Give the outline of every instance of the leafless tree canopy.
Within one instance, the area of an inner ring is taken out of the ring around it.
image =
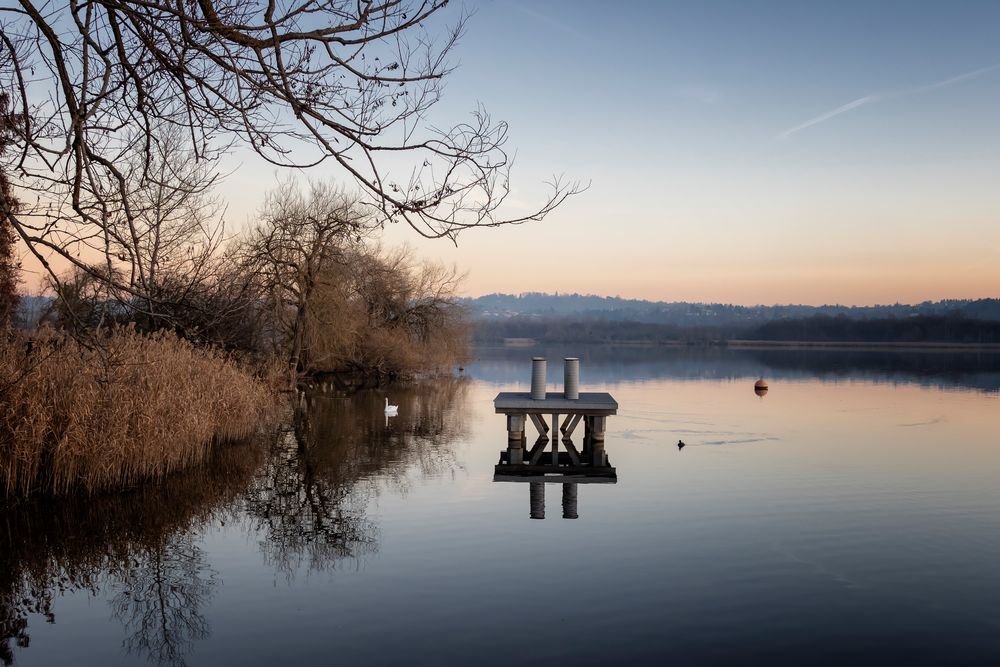
[[[232,261],[241,267],[240,272],[253,286],[254,301],[264,311],[258,328],[272,343],[272,352],[288,359],[290,370],[307,373],[350,370],[380,376],[446,369],[464,358],[468,333],[464,310],[458,305],[456,293],[463,276],[453,268],[417,261],[406,247],[388,252],[371,239],[375,222],[353,195],[323,182],[312,182],[304,189],[289,180],[269,193],[257,224],[232,246]]]
[[[466,16],[438,17],[448,0],[141,0],[20,0],[0,6],[0,86],[11,93],[11,115],[19,120],[8,159],[13,187],[37,197],[21,196],[26,206],[17,214],[3,206],[18,234],[37,255],[52,250],[83,267],[76,254],[81,243],[109,255],[117,249],[147,247],[133,195],[139,187],[163,185],[185,189],[184,179],[164,182],[158,167],[170,152],[211,163],[235,146],[248,147],[276,165],[305,167],[332,160],[355,179],[382,221],[404,221],[426,237],[451,237],[467,227],[521,222],[541,218],[579,188],[554,181],[550,193],[537,209],[504,218],[499,209],[508,193],[507,126],[477,108],[465,123],[442,129],[430,127],[425,114],[439,98]],[[138,261],[126,251],[129,264]]]
[[[259,222],[242,241],[237,252],[245,275],[253,277],[260,290],[261,303],[268,303],[278,351],[287,351],[291,368],[299,369],[303,351],[308,309],[325,275],[334,265],[346,265],[350,248],[357,245],[371,228],[371,218],[360,210],[355,199],[341,190],[319,182],[310,184],[308,192],[304,192],[291,182],[286,182],[268,194]]]

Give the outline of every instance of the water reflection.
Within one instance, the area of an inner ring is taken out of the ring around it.
[[[206,612],[222,583],[203,546],[205,527],[230,525],[255,537],[268,566],[291,577],[300,566],[319,571],[368,556],[378,551],[379,527],[369,514],[369,503],[386,489],[405,494],[414,477],[454,473],[459,467],[451,445],[466,433],[468,380],[449,378],[390,388],[400,415],[385,423],[383,391],[341,391],[331,387],[316,387],[297,400],[285,429],[262,442],[220,449],[206,465],[126,493],[101,497],[21,502],[0,509],[0,664],[12,665],[19,650],[30,649],[32,616],[41,615],[50,623],[58,622],[57,597],[76,592],[108,599],[112,617],[122,626],[124,654],[160,665],[182,665],[198,641],[210,638],[211,629]]]
[[[1000,654],[994,611],[1000,592],[1000,513],[1000,469],[995,437],[1000,396],[863,382],[786,381],[767,370],[772,392],[761,402],[749,391],[763,372],[755,366],[738,382],[671,380],[645,382],[629,374],[612,377],[621,409],[608,426],[608,453],[622,479],[618,486],[585,486],[579,477],[494,484],[487,473],[498,461],[505,426],[491,403],[498,390],[482,382],[345,394],[334,389],[310,391],[282,434],[258,449],[236,448],[233,460],[118,497],[79,503],[32,503],[0,510],[0,599],[4,660],[28,664],[316,664],[340,655],[353,664],[648,664],[723,664],[753,658],[774,663],[994,664]],[[574,629],[570,642],[509,642],[497,652],[497,619],[520,618],[526,610]],[[601,586],[580,586],[580,569],[602,572]],[[385,424],[385,395],[401,409]],[[585,384],[604,371],[583,365]]]
[[[529,481],[530,519],[545,519],[545,504],[546,494],[544,481]],[[577,506],[578,486],[576,482],[562,483],[562,519],[575,519],[579,518]]]
[[[114,616],[128,633],[123,646],[130,656],[145,656],[157,665],[184,665],[184,655],[190,652],[195,641],[206,639],[210,634],[210,627],[203,613],[218,585],[216,573],[209,567],[204,551],[196,544],[196,534],[188,529],[168,536],[159,544],[133,555],[121,575],[119,585],[121,589],[110,602]]]
[[[125,651],[133,655],[143,655],[156,664],[180,664],[194,641],[208,636],[209,629],[202,613],[218,583],[194,537],[203,526],[231,515],[228,505],[242,493],[261,459],[255,447],[232,447],[219,450],[205,466],[126,493],[92,498],[42,500],[18,504],[0,513],[0,637],[0,663],[13,665],[14,647],[30,647],[29,615],[40,614],[50,623],[58,622],[53,598],[66,592],[83,591],[96,595],[101,587],[108,584],[113,591],[112,612],[126,629]]]
[[[576,478],[561,476],[556,478],[534,477],[524,476],[520,477],[510,476],[504,477],[495,477],[494,481],[523,483],[528,487],[529,507],[529,515],[531,519],[542,520],[546,518],[547,485],[561,486],[561,515],[563,519],[579,519],[578,503],[579,484],[615,484],[617,479],[597,477],[587,478],[582,477]]]
[[[496,384],[526,383],[524,362],[534,355],[546,356],[552,360],[572,355],[581,359],[581,383],[614,383],[626,378],[630,381],[662,379],[709,380],[733,380],[766,376],[771,379],[867,380],[877,382],[912,383],[926,386],[963,388],[986,392],[1000,392],[1000,352],[987,350],[897,350],[875,349],[784,349],[686,346],[670,347],[576,345],[572,346],[542,346],[531,348],[478,348],[476,360],[467,371],[476,378]],[[548,382],[561,383],[561,367],[553,363],[549,368]]]
[[[249,486],[245,499],[244,509],[250,518],[266,560],[280,571],[290,575],[302,564],[319,571],[342,559],[354,559],[377,551],[378,538],[376,525],[366,517],[367,497],[363,490],[357,490],[344,470],[319,471],[320,464],[309,447],[299,424],[311,422],[307,415],[296,414],[296,428],[284,433],[272,450],[265,465]]]
[[[378,551],[378,527],[367,515],[369,503],[385,488],[405,492],[411,472],[426,477],[452,471],[458,467],[450,445],[466,431],[466,398],[470,381],[464,378],[441,378],[421,383],[355,391],[321,383],[300,395],[291,426],[278,440],[260,473],[253,480],[246,495],[245,511],[253,521],[267,560],[289,576],[302,566],[319,571],[345,560],[356,561]],[[388,420],[384,413],[385,393],[389,391],[398,407],[398,415]]]

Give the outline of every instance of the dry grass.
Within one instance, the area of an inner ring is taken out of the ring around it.
[[[67,337],[52,335],[35,339],[30,345],[18,337],[0,342],[0,488],[5,496],[24,496],[35,493],[59,494],[79,490],[87,492],[127,487],[205,461],[214,443],[247,438],[277,413],[272,371],[260,378],[220,351],[198,348],[172,335],[143,336],[122,328],[106,338],[99,348],[88,348]]]

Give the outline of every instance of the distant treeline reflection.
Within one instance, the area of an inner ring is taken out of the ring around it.
[[[716,380],[724,381],[756,378],[762,375],[775,379],[866,380],[876,382],[901,382],[940,387],[955,387],[991,392],[1000,391],[1000,351],[978,349],[960,350],[921,350],[790,348],[754,348],[715,346],[634,346],[571,344],[525,347],[479,346],[476,350],[476,362],[467,370],[477,378],[494,383],[524,382],[531,356],[540,355],[556,360],[569,356],[581,358],[581,381],[590,384],[651,379]],[[550,382],[561,382],[562,364],[549,364]]]
[[[498,320],[484,320],[477,322],[474,337],[476,344],[500,344],[509,339],[530,339],[543,344],[570,343],[698,343],[734,340],[894,343],[947,343],[981,345],[1000,345],[1000,321],[975,319],[958,314],[949,314],[875,319],[855,319],[842,315],[835,316],[821,315],[804,318],[774,320],[760,325],[680,326],[672,324],[565,317],[516,317]]]

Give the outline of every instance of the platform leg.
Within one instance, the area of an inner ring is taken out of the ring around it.
[[[591,419],[591,431],[592,461],[594,466],[606,466],[606,458],[604,444],[605,439],[606,417],[602,416],[593,416]]]
[[[508,460],[510,464],[518,464],[523,463],[525,436],[524,432],[525,422],[525,415],[507,415],[508,444]]]
[[[559,415],[553,412],[552,417],[552,465],[558,465],[559,461],[558,454],[558,450],[560,437],[559,424]]]

